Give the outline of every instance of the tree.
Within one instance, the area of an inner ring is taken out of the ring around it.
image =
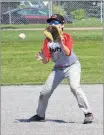
[[[65,14],[66,16],[66,11],[64,9],[64,5],[59,5],[53,4],[53,10],[54,14],[60,14],[64,16]]]

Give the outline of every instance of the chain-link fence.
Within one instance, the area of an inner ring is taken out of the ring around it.
[[[46,23],[46,19],[50,16],[55,13],[58,13],[63,15],[66,21],[66,23],[71,23],[77,21],[89,20],[93,19],[91,20],[94,22],[94,26],[98,22],[100,26],[101,25],[103,18],[103,0],[93,1],[76,1],[56,0],[44,1],[40,0],[38,1],[34,0],[30,1],[24,0],[25,1],[16,0],[12,0],[12,2],[8,0],[8,2],[3,1],[1,0],[0,5],[1,3],[1,23],[4,24],[34,24],[39,23],[37,24],[42,24]]]
[[[92,18],[101,20],[102,23],[103,13],[102,15],[103,11],[103,5],[102,3],[104,2],[100,1],[53,1],[52,3],[52,7],[53,11],[58,12],[66,16],[67,20],[80,20]]]

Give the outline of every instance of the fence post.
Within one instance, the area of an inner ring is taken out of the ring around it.
[[[104,88],[104,0],[103,0],[102,5],[103,10],[102,13],[103,14],[102,18],[103,30],[103,44],[102,42],[103,50],[103,90]]]
[[[2,20],[1,16],[2,12],[1,14],[1,6],[2,2],[0,0],[0,25],[1,23],[1,18]]]
[[[50,4],[51,8],[51,17],[53,13],[52,8],[52,3],[53,5],[52,1],[53,0],[51,0]]]
[[[11,18],[11,14],[9,10],[9,24],[12,24]],[[9,8],[7,9],[11,10],[10,6],[10,2],[9,4]]]
[[[12,24],[11,19],[11,14],[9,10],[9,24]]]
[[[102,0],[101,1],[100,5],[101,7],[101,22],[102,24],[102,20],[103,18],[102,19],[103,15],[103,5]]]
[[[49,16],[50,18],[50,2],[48,2],[48,4]]]
[[[50,0],[48,4],[49,10],[49,18],[51,16],[53,11],[52,10],[52,1]]]

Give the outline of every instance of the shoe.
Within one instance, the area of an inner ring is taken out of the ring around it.
[[[94,118],[92,113],[87,113],[89,114],[85,114],[85,118],[83,124],[85,124],[92,123],[94,120]]]
[[[28,122],[33,122],[31,121],[40,122],[44,122],[45,121],[45,117],[41,117],[37,115],[35,115],[28,119]]]

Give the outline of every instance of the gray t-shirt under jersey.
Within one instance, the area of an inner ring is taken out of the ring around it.
[[[61,67],[69,66],[76,62],[78,58],[77,57],[72,50],[71,55],[67,56],[68,55],[65,55],[60,46],[58,43],[53,42],[49,43],[51,42],[48,42],[48,48],[49,48],[52,61],[55,63],[55,67],[59,67],[63,66]]]

